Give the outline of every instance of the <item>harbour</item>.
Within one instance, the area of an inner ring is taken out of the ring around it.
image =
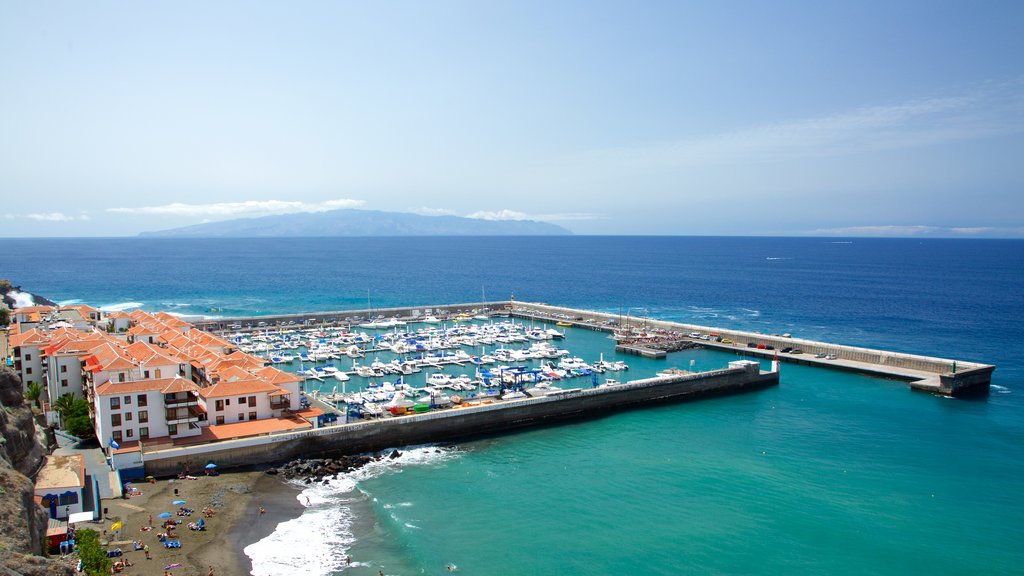
[[[670,334],[674,341],[686,341],[693,345],[735,353],[741,355],[865,374],[908,382],[911,389],[952,396],[987,393],[995,366],[968,360],[934,357],[817,341],[780,334],[764,334],[746,331],[653,319],[510,300],[433,306],[401,307],[241,318],[194,322],[198,328],[225,333],[232,331],[255,331],[299,326],[338,325],[352,328],[370,317],[405,322],[420,321],[425,314],[449,322],[474,318],[510,317],[528,321],[552,324],[561,323],[568,327],[598,331],[614,335],[617,330],[650,335],[654,338]],[[618,347],[621,352],[657,359],[665,359],[666,351],[633,344]]]

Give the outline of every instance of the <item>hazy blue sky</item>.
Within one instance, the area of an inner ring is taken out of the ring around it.
[[[365,2],[5,2],[0,5],[0,189],[4,206],[0,236],[122,235],[232,217],[345,207],[494,218],[525,217],[558,223],[581,234],[907,234],[1024,236],[1024,1],[692,2],[515,2],[464,1]]]

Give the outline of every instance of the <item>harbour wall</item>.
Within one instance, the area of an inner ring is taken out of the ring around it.
[[[463,314],[508,314],[513,317],[551,322],[566,322],[575,327],[611,333],[617,327],[630,326],[687,333],[717,334],[723,339],[733,340],[733,344],[699,340],[702,346],[754,357],[773,358],[786,362],[849,371],[909,382],[914,389],[954,396],[988,392],[994,366],[976,362],[912,354],[715,327],[660,320],[519,301],[494,301],[442,305],[397,307],[368,310],[353,310],[194,321],[195,326],[203,330],[226,331],[232,325],[250,325],[254,331],[260,322],[266,322],[268,326],[333,324],[352,325],[372,315],[411,320],[429,315],[447,318]],[[803,354],[795,355],[776,353],[785,346],[802,350]],[[818,354],[833,354],[838,357],[833,360],[813,358]],[[641,347],[634,347],[636,354],[661,357],[653,351],[646,355]],[[776,350],[760,350],[748,344],[771,346]]]
[[[655,404],[680,401],[704,396],[730,394],[759,389],[778,384],[779,372],[761,372],[757,362],[730,362],[730,368],[687,375],[647,379],[605,387],[571,390],[549,396],[506,401],[485,405],[331,426],[318,429],[159,450],[144,454],[145,473],[157,476],[175,475],[186,465],[194,471],[212,461],[223,467],[235,467],[305,458],[371,452],[394,447],[469,439],[534,426],[594,417]]]
[[[577,327],[612,332],[615,327],[609,321],[654,330],[668,330],[683,333],[717,334],[722,340],[732,340],[733,344],[711,341],[697,340],[702,346],[762,358],[776,358],[781,361],[856,372],[911,382],[913,388],[950,395],[964,395],[988,390],[994,366],[975,362],[897,352],[736,330],[635,317],[621,317],[617,315],[534,303],[516,302],[511,314],[515,317],[551,321],[557,319]],[[804,353],[797,355],[777,353],[784,347],[799,349]],[[835,360],[813,358],[818,354],[833,354],[837,356]],[[750,344],[772,346],[775,350],[749,348]]]

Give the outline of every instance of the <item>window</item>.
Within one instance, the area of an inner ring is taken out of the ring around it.
[[[256,397],[254,396],[249,396],[248,399],[248,406],[251,407],[256,407]]]
[[[156,379],[160,379],[161,377],[161,370],[159,369],[155,369],[155,373],[154,376]]]
[[[60,370],[61,373],[66,373],[67,371],[67,365],[61,365]]]
[[[215,424],[218,425],[223,425],[224,423],[224,417],[223,415],[220,415],[216,416]]]
[[[138,421],[141,423],[147,423],[148,421],[148,411],[146,410],[140,410],[138,416]]]
[[[119,443],[123,440],[122,433],[120,430],[116,430],[112,431],[112,436],[115,441]]]
[[[216,411],[220,411],[224,410],[224,401],[222,400],[216,400],[215,407]]]
[[[148,427],[140,427],[139,432],[139,438],[140,440],[144,440],[148,439],[149,436]],[[140,422],[141,420],[141,415],[140,417]]]
[[[32,367],[26,367],[26,374],[32,374]]]
[[[224,405],[230,405],[230,399],[225,399],[224,401]]]
[[[148,370],[145,370],[143,373],[144,379],[149,379],[149,374],[150,374]]]
[[[133,413],[131,412],[126,412],[124,415],[125,422],[126,421],[132,421],[133,419]]]
[[[245,421],[245,417],[244,413],[239,413],[238,416],[238,421]]]
[[[254,411],[250,412],[249,413],[249,420],[256,420],[257,418],[257,413]]]
[[[144,407],[148,406],[148,399],[147,395],[143,394],[141,394],[137,396],[137,405],[140,407]]]
[[[169,425],[168,426],[168,434],[172,436],[177,434],[177,425],[175,424],[171,424]]]
[[[244,406],[246,403],[246,398],[244,397],[239,397],[238,399],[238,403],[240,406]]]
[[[119,414],[111,414],[111,425],[114,427],[119,427],[121,424],[121,415]]]
[[[110,408],[113,409],[119,409],[120,407],[120,398],[118,397],[111,397],[110,400]]]
[[[61,386],[64,387],[68,387],[68,380],[66,379],[61,379]]]
[[[130,405],[132,400],[131,396],[124,396],[124,398],[123,400],[125,405]]]
[[[126,437],[128,438],[132,438],[133,436],[133,430],[132,428],[128,428],[126,431]]]
[[[78,503],[79,499],[78,494],[74,492],[69,491],[59,496],[59,505],[64,506],[73,505]]]
[[[120,382],[124,382],[125,380],[125,374],[123,373],[118,373],[118,381]]]
[[[27,361],[31,361],[31,354],[25,354],[25,360]]]

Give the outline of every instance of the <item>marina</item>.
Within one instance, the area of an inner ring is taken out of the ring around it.
[[[418,443],[460,440],[527,427],[710,395],[732,394],[778,384],[782,362],[864,374],[908,382],[913,389],[952,397],[987,392],[994,366],[966,361],[922,356],[799,339],[789,335],[769,335],[513,301],[420,308],[400,308],[225,320],[204,325],[237,345],[241,351],[265,358],[278,368],[304,377],[302,406],[323,411],[312,431],[274,431],[262,436],[232,439],[188,447],[152,447],[144,456],[146,474],[166,474],[183,461],[214,459],[230,467],[291,458],[311,453],[348,454]],[[665,365],[670,353],[658,347],[674,350],[703,349],[749,358],[725,362],[729,366],[698,370],[691,359],[688,369]],[[567,348],[579,337],[597,357],[584,359]],[[626,359],[632,356],[645,366],[631,371]],[[622,340],[641,354],[623,349]]]

